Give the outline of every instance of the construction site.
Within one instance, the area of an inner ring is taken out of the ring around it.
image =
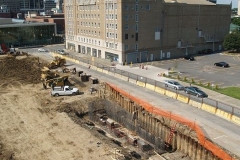
[[[226,160],[237,159],[239,158],[219,146],[213,143],[205,137],[203,132],[199,126],[193,122],[181,117],[155,107],[151,105],[147,102],[130,95],[126,92],[115,86],[97,79],[91,79],[92,75],[89,74],[87,70],[78,71],[72,67],[66,67],[66,60],[57,57],[50,63],[43,60],[41,58],[22,54],[17,54],[13,55],[1,55],[0,60],[1,95],[0,104],[0,159],[7,160],[38,160],[57,159],[61,160],[72,159],[101,159],[105,160],[114,159],[141,159],[160,160],[164,159],[173,160],[204,160],[202,159],[215,160],[223,159]],[[74,86],[80,89],[80,94],[73,96],[66,96],[54,97],[49,94],[50,90],[56,86],[66,86],[64,85]]]

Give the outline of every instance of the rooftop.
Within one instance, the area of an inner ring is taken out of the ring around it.
[[[217,5],[215,3],[205,0],[164,0],[166,4],[167,3],[182,3],[189,4],[204,5]]]
[[[0,18],[0,28],[11,27],[16,27],[31,26],[36,26],[49,25],[53,25],[56,23],[40,22],[31,22],[20,19],[3,18],[2,18]]]

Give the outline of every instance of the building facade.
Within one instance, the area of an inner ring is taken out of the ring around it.
[[[27,22],[23,20],[19,20],[15,19],[15,20],[8,18],[0,18],[0,44],[4,44],[5,46],[10,47],[11,45],[16,46],[25,46],[42,45],[46,45],[53,44],[54,39],[54,35],[56,35],[56,24],[54,23],[35,23]]]
[[[204,49],[223,50],[222,45],[225,35],[229,33],[231,18],[231,5],[220,5],[204,0],[193,1],[189,0],[111,0],[67,0],[64,2],[65,24],[66,48],[71,49],[83,54],[88,54],[95,57],[109,59],[123,63],[131,63],[151,61],[179,57],[189,54],[194,54]]]
[[[45,12],[50,11],[54,8],[56,8],[56,2],[53,0],[45,0],[44,2],[44,6]]]

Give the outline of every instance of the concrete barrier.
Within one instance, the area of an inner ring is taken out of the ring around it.
[[[97,70],[97,67],[95,66],[91,66],[91,69],[96,70]]]
[[[108,72],[108,75],[114,76],[116,74],[113,72]]]
[[[102,72],[106,74],[108,74],[109,71],[108,70],[104,70],[103,68]]]
[[[216,111],[216,115],[227,120],[231,121],[232,114],[231,116],[231,114],[224,111],[220,109],[217,109]]]
[[[150,90],[154,90],[153,91],[155,90],[155,86],[151,84],[146,83],[146,86],[145,87]]]
[[[202,103],[201,102],[197,102],[190,99],[189,101],[189,105],[193,106],[194,107],[201,108],[202,107]]]
[[[137,81],[134,79],[129,78],[128,82],[135,84],[136,84]]]
[[[126,81],[128,81],[128,77],[124,76],[121,76],[121,80],[122,79]]]
[[[166,90],[162,88],[156,86],[155,88],[155,92],[165,95]]]
[[[233,115],[232,114],[231,122],[236,123],[238,125],[240,125],[240,117]]]
[[[114,76],[117,78],[121,79],[121,75],[116,73],[115,74]]]
[[[178,100],[185,103],[189,103],[189,97],[184,96],[180,94],[177,94],[177,100]]]
[[[102,68],[97,68],[98,73],[99,72],[102,72]]]
[[[137,81],[136,83],[138,86],[145,87],[145,83],[140,81]]]
[[[172,98],[176,99],[177,98],[177,94],[168,90],[166,90],[165,95],[166,95]]]
[[[216,108],[207,104],[203,103],[201,109],[211,113],[214,114],[216,113]]]

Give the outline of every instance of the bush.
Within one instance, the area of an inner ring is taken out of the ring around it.
[[[186,76],[185,78],[184,76],[184,81],[188,81]]]
[[[195,81],[192,77],[191,82],[191,83],[195,83]]]
[[[207,85],[207,87],[210,87],[210,82],[208,82]]]
[[[179,75],[178,74],[177,78],[179,81],[181,79]]]

